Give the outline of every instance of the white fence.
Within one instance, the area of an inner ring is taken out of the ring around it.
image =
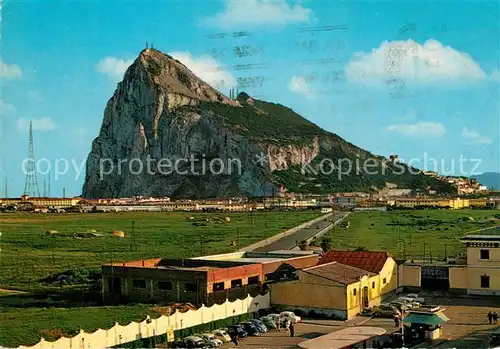
[[[249,296],[242,300],[236,300],[232,302],[228,300],[224,303],[220,305],[216,304],[210,307],[203,306],[196,310],[189,310],[184,313],[177,311],[173,314],[169,316],[161,316],[155,319],[148,317],[143,322],[133,322],[123,326],[117,323],[110,329],[99,329],[92,333],[87,333],[81,329],[79,334],[71,338],[63,337],[53,342],[47,341],[42,338],[41,341],[33,346],[22,346],[18,349],[28,348],[45,349],[49,348],[54,349],[85,349],[90,348],[94,349],[107,348],[141,339],[160,335],[210,322],[248,313],[270,308],[270,300],[269,293],[265,295]]]

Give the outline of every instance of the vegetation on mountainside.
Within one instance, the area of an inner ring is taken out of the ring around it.
[[[373,155],[344,140],[335,134],[326,131],[301,116],[289,108],[282,105],[259,100],[255,100],[250,104],[245,101],[250,97],[243,92],[237,97],[243,107],[235,107],[219,103],[209,102],[204,102],[195,107],[185,107],[199,113],[210,111],[221,118],[223,122],[232,126],[234,130],[246,136],[252,140],[284,146],[291,145],[298,147],[312,145],[314,138],[318,137],[320,144],[320,154],[314,158],[307,171],[301,165],[294,166],[284,171],[275,171],[268,175],[269,180],[286,188],[289,192],[322,194],[347,191],[372,191],[376,189],[385,187],[387,182],[396,184],[400,188],[407,188],[424,190],[429,189],[435,190],[440,193],[455,194],[457,190],[451,185],[413,170],[403,164],[395,164],[387,163],[383,157]]]

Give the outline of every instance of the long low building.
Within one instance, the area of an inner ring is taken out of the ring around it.
[[[129,262],[106,264],[102,266],[103,282],[103,297],[105,302],[110,302],[123,300],[130,301],[147,301],[168,302],[172,301],[189,302],[195,305],[221,303],[227,298],[231,299],[244,297],[249,293],[254,294],[263,290],[264,283],[295,277],[294,272],[299,269],[316,265],[319,256],[311,252],[284,252],[278,251],[269,253],[247,252],[241,252],[187,259],[165,259],[159,258]]]
[[[75,198],[64,198],[42,197],[30,197],[25,195],[19,198],[0,198],[0,206],[14,206],[26,204],[32,205],[38,207],[60,207],[60,208],[76,206],[82,199],[77,197]]]

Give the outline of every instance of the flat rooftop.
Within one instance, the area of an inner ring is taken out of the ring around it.
[[[192,259],[192,260],[219,261],[230,261],[234,262],[254,264],[261,263],[267,263],[288,260],[288,259],[312,256],[316,254],[311,251],[287,251],[279,250],[281,251],[265,252],[252,252],[246,251],[231,253],[198,257]]]
[[[493,242],[500,242],[500,235],[488,235],[484,234],[478,235],[480,234],[476,235],[467,235],[461,238],[460,241],[466,242],[469,241],[474,241]]]

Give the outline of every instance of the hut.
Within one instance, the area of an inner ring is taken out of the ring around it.
[[[47,230],[46,233],[46,235],[50,236],[54,236],[54,235],[58,234],[58,231],[54,230]]]
[[[118,237],[123,238],[125,237],[125,233],[122,231],[114,230],[113,232],[112,230],[112,234],[114,237]]]

